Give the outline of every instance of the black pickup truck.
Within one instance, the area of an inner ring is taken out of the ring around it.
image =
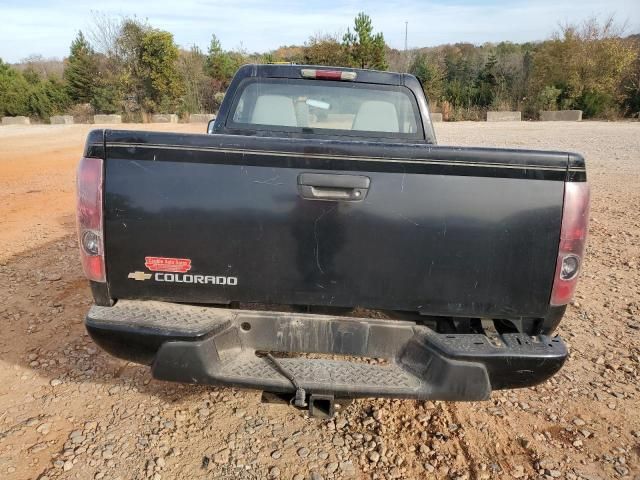
[[[295,397],[295,404],[326,412],[336,397],[387,397],[473,401],[487,399],[492,390],[530,386],[543,382],[559,370],[569,354],[561,338],[551,336],[574,292],[586,238],[589,198],[584,159],[578,153],[446,146],[437,146],[426,98],[416,77],[406,74],[351,69],[288,65],[246,65],[237,72],[207,135],[103,130],[90,132],[78,173],[78,221],[81,258],[95,301],[86,318],[86,327],[97,344],[117,357],[149,365],[155,379],[260,389],[275,395]]]

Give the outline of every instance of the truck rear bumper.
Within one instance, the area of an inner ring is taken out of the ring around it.
[[[565,344],[557,337],[505,334],[490,338],[481,334],[439,334],[414,322],[204,307],[152,301],[120,301],[113,307],[92,306],[86,318],[86,327],[94,341],[112,355],[128,360],[151,365],[153,376],[158,379],[179,382],[218,385],[257,389],[277,393],[294,393],[295,387],[261,352],[271,352],[281,363],[308,393],[333,395],[337,397],[387,397],[463,401],[487,400],[492,390],[532,386],[546,380],[560,369],[568,355]],[[348,357],[336,360],[312,354],[344,355]],[[309,353],[305,356],[286,355],[293,353]]]

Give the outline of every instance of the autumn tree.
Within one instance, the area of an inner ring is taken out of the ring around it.
[[[621,95],[623,99],[622,105],[624,109],[624,113],[632,117],[640,118],[640,35],[628,40],[629,44],[636,52],[635,59],[633,63],[622,80],[621,89]]]
[[[590,19],[580,26],[570,25],[565,26],[549,41],[544,42],[537,50],[534,57],[533,86],[536,92],[543,92],[547,86],[561,90],[557,100],[556,108],[577,108],[583,110],[586,117],[597,116],[620,101],[621,82],[637,55],[630,43],[621,38],[621,30],[611,17],[601,24],[595,19]]]
[[[184,92],[180,109],[181,113],[212,112],[216,110],[215,97],[216,92],[210,78],[206,72],[206,61],[207,57],[197,46],[193,46],[189,50],[180,52],[178,63],[178,67],[184,88]]]
[[[363,12],[360,12],[355,19],[353,33],[349,28],[343,38],[342,46],[346,49],[353,66],[372,69],[385,70],[388,68],[385,51],[386,47],[383,34],[379,32],[374,34],[371,18]]]
[[[490,108],[496,110],[522,110],[527,102],[530,85],[532,65],[532,55],[535,45],[530,43],[516,44],[509,42],[500,42],[493,50],[497,60],[494,70],[497,81],[494,91],[494,97]]]
[[[304,47],[304,63],[311,65],[342,66],[351,66],[351,59],[346,49],[338,39],[337,35],[325,34],[317,34],[309,38]]]
[[[45,80],[52,79],[57,80],[61,80],[63,76],[64,66],[64,62],[54,57],[50,58],[46,58],[39,54],[33,54],[23,59],[22,59],[18,67],[23,69],[23,72],[29,70],[37,73],[39,77]]]
[[[276,61],[283,61],[296,63],[300,64],[305,62],[304,57],[305,46],[291,45],[287,45],[279,47],[271,52],[273,56]]]

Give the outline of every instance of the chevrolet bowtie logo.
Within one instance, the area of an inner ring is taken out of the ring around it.
[[[129,279],[133,279],[138,281],[142,281],[150,279],[152,276],[151,274],[140,271],[136,271],[136,272],[129,273],[128,276]]]

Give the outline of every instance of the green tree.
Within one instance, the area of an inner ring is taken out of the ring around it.
[[[114,55],[108,56],[103,66],[107,74],[103,87],[114,95],[117,89],[122,90],[123,95],[131,100],[130,110],[137,110],[145,101],[148,93],[144,82],[149,81],[142,65],[142,46],[145,35],[152,29],[149,25],[135,18],[127,18],[122,21],[115,43]]]
[[[0,115],[5,116],[26,116],[30,114],[28,103],[30,88],[29,84],[22,74],[6,64],[0,58]]]
[[[497,65],[498,61],[495,54],[491,53],[488,58],[483,68],[479,73],[474,84],[475,90],[475,96],[474,103],[479,106],[484,107],[488,107],[493,101],[495,97],[499,82],[497,71]]]
[[[240,66],[245,63],[245,58],[242,52],[225,51],[215,34],[213,34],[211,40],[208,50],[205,65],[207,74],[218,84],[220,89],[226,89],[229,83]]]
[[[558,99],[563,90],[550,86],[546,86],[538,93],[537,100],[538,105],[539,109],[544,110],[556,110],[558,106]]]
[[[439,102],[442,98],[444,91],[444,72],[442,68],[436,60],[428,58],[425,53],[419,53],[413,60],[409,68],[409,72],[417,77],[420,81],[425,92],[429,99]]]
[[[30,114],[45,119],[53,115],[63,113],[69,107],[70,102],[65,85],[61,81],[50,79],[49,80],[41,81],[33,86],[29,95],[28,103]]]
[[[124,74],[124,64],[119,58],[112,55],[97,54],[96,57],[98,74],[97,75],[90,102],[94,110],[99,113],[112,114],[124,112],[129,113],[140,109],[139,102],[141,93],[134,86],[129,77]],[[130,100],[125,103],[125,97]]]
[[[158,110],[167,112],[176,110],[178,101],[184,90],[177,64],[179,51],[173,40],[173,35],[168,32],[154,29],[146,32],[142,37],[141,46],[140,66],[145,93],[146,107],[152,111]]]
[[[442,51],[443,60],[445,67],[445,98],[452,106],[456,107],[472,108],[476,103],[477,93],[476,82],[486,62],[486,56],[482,49],[467,43],[460,43],[458,44],[445,46]]]
[[[66,89],[69,97],[73,102],[80,103],[89,103],[93,97],[94,92],[98,75],[98,66],[95,53],[81,31],[79,31],[77,36],[73,41],[71,45],[70,52],[63,75],[66,85]]]
[[[0,61],[0,116],[6,115],[11,116],[23,115],[28,116],[36,116],[44,119],[54,114],[63,112],[69,105],[69,101],[65,87],[61,81],[55,79],[43,80],[36,71],[29,70],[27,76]]]
[[[90,103],[96,112],[107,114],[114,114],[122,112],[122,92],[120,88],[117,84],[106,82],[100,82],[93,91],[93,95]]]
[[[383,35],[382,33],[373,33],[373,29],[371,18],[363,12],[360,12],[355,19],[354,24],[354,33],[349,28],[343,38],[343,45],[349,55],[353,65],[362,68],[367,68],[381,70],[385,70],[389,67],[386,58],[386,47]]]

